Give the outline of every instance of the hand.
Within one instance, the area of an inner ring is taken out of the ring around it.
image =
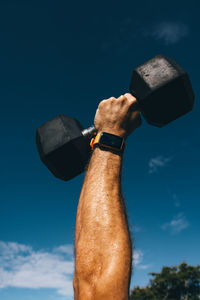
[[[125,138],[133,132],[137,128],[141,125],[140,112],[136,110],[137,105],[136,98],[127,92],[125,95],[123,95],[116,99],[116,98],[112,97],[106,100],[101,101],[96,112],[94,123],[95,127],[98,132],[106,132],[120,136]]]

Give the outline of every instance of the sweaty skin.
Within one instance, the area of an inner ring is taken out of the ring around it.
[[[132,249],[131,240],[128,227],[124,202],[121,191],[121,181],[122,153],[121,155],[95,148],[91,157],[81,192],[78,205],[76,221],[75,236],[75,269],[73,283],[75,300],[128,300],[131,274],[132,256]],[[129,94],[125,94],[117,99],[112,97],[99,103],[94,122],[95,127],[98,132],[106,132],[120,136],[126,139],[130,133],[140,126],[141,122],[139,112],[134,109],[136,101],[134,97]]]

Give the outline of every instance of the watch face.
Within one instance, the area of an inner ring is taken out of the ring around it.
[[[103,145],[120,150],[122,146],[123,142],[123,138],[116,136],[112,134],[110,134],[103,132],[100,138],[100,142],[99,140],[100,145]]]

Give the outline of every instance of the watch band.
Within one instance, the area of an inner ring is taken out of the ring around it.
[[[125,139],[119,136],[105,132],[99,132],[95,137],[91,139],[90,145],[93,150],[94,150],[95,147],[99,147],[101,149],[105,150],[109,150],[116,153],[123,153],[125,146]]]

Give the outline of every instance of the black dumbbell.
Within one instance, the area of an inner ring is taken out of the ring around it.
[[[173,60],[163,55],[158,55],[136,68],[133,72],[130,84],[130,93],[137,98],[137,109],[140,110],[147,122],[155,126],[160,127],[165,125],[192,110],[194,103],[194,95],[190,81],[186,71],[182,68]],[[85,130],[76,119],[63,115],[59,115],[38,128],[36,134],[36,141],[40,157],[42,161],[53,174],[60,179],[67,180],[71,179],[84,171],[91,155],[90,140],[96,130],[93,126]]]

